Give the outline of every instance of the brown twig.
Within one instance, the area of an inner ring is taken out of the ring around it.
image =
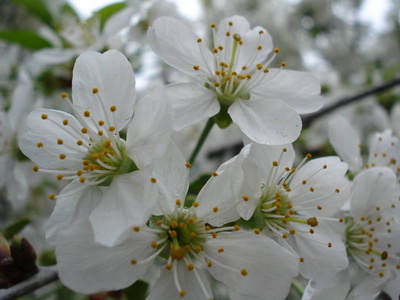
[[[314,120],[338,108],[348,104],[352,103],[370,95],[376,94],[380,92],[384,91],[393,87],[400,84],[400,78],[397,78],[390,81],[370,89],[354,96],[341,99],[337,101],[333,104],[329,106],[324,107],[319,111],[315,113],[302,117],[303,126],[307,126]]]
[[[40,272],[28,279],[20,283],[9,288],[0,290],[0,300],[11,300],[28,294],[34,291],[39,288],[44,286],[58,279],[58,275],[57,270],[55,265],[50,267],[40,267]]]

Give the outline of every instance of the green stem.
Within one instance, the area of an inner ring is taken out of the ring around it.
[[[292,283],[291,286],[294,291],[300,296],[303,296],[304,291],[304,287],[295,279],[292,279]]]
[[[214,124],[214,119],[212,116],[207,122],[199,139],[196,146],[191,155],[189,161],[189,163],[193,165],[194,162],[200,150],[206,139]]]

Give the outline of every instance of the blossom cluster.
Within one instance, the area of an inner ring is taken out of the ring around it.
[[[131,63],[122,52],[113,49],[102,53],[80,49],[72,73],[72,96],[62,92],[60,99],[70,113],[55,109],[37,108],[29,113],[23,133],[18,140],[18,148],[34,163],[31,173],[48,175],[67,185],[48,197],[56,203],[46,226],[46,240],[55,250],[60,281],[78,293],[90,294],[127,288],[139,280],[147,280],[152,285],[146,299],[218,299],[222,293],[230,299],[285,299],[297,277],[308,282],[302,299],[373,299],[383,290],[395,299],[399,295],[400,256],[400,216],[399,207],[400,144],[394,127],[373,134],[365,147],[351,124],[343,118],[332,118],[329,123],[329,140],[338,155],[314,158],[309,154],[299,158],[292,143],[300,136],[302,124],[300,115],[316,112],[323,106],[320,83],[311,73],[287,70],[285,62],[276,62],[280,54],[267,30],[259,26],[252,28],[244,17],[233,16],[210,25],[210,41],[200,37],[186,25],[171,17],[158,17],[148,29],[147,37],[150,47],[165,63],[187,75],[191,81],[156,86],[139,96]],[[237,126],[243,145],[238,154],[221,163],[195,195],[190,193],[191,171],[196,165],[196,153],[215,124],[223,130]],[[195,150],[189,160],[183,155],[177,134],[186,128],[207,121]],[[10,109],[9,117],[0,113],[0,141],[3,150],[15,146],[9,134],[18,127]],[[365,162],[360,150],[367,150],[369,155]],[[0,166],[7,172],[11,167],[4,163]],[[1,159],[12,161],[9,156],[1,155]]]

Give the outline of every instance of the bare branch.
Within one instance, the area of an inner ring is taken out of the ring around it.
[[[39,288],[44,286],[58,279],[58,275],[57,270],[55,265],[50,267],[40,267],[39,273],[24,281],[7,289],[0,290],[0,300],[11,300],[28,294],[34,291]]]
[[[306,116],[302,118],[303,126],[307,125],[314,120],[342,106],[352,103],[370,95],[376,94],[380,92],[384,91],[393,87],[400,84],[400,78],[396,78],[396,79],[370,89],[366,91],[351,97],[344,98],[337,101],[333,104],[324,108],[317,112]]]

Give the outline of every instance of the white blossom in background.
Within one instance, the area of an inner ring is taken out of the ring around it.
[[[303,300],[317,299],[354,300],[374,299],[382,291],[388,291],[395,300],[398,296],[398,278],[400,267],[400,259],[398,255],[400,248],[400,225],[394,222],[392,218],[385,216],[385,212],[391,209],[391,202],[395,196],[396,178],[392,170],[385,167],[377,167],[361,171],[354,179],[350,199],[350,210],[344,212],[344,219],[346,227],[342,234],[346,241],[347,252],[350,260],[349,268],[340,274],[339,284],[327,290],[323,290],[307,285]]]
[[[184,158],[177,148],[171,146],[164,160],[154,168],[156,179],[164,183],[159,201],[160,215],[152,219],[149,226],[134,227],[122,243],[111,248],[100,246],[94,242],[92,229],[84,219],[72,225],[79,228],[75,234],[63,233],[56,249],[60,279],[71,289],[84,293],[93,293],[99,291],[121,289],[130,285],[142,276],[159,259],[164,266],[147,299],[213,299],[210,284],[206,276],[206,272],[227,286],[230,299],[284,299],[289,291],[291,280],[297,273],[297,260],[295,256],[269,238],[250,231],[242,231],[238,225],[220,227],[239,218],[233,201],[226,201],[226,197],[230,192],[225,179],[215,174],[202,189],[193,205],[186,208],[183,203],[188,189],[188,173]],[[219,172],[232,172],[231,164],[220,167]]]
[[[371,135],[369,139],[367,159],[363,159],[361,152],[361,138],[346,119],[337,116],[329,121],[329,129],[328,133],[330,142],[338,154],[349,166],[349,170],[355,175],[365,168],[368,168],[378,166],[384,166],[391,167],[395,172],[399,172],[400,162],[400,147],[398,138],[393,135],[391,129],[386,129],[382,132]]]
[[[0,188],[5,188],[7,193],[7,198],[13,207],[17,209],[23,205],[29,194],[29,187],[38,182],[31,176],[35,173],[32,170],[32,162],[27,159],[21,152],[18,147],[18,140],[25,130],[24,122],[30,110],[35,105],[35,95],[32,80],[24,70],[20,70],[19,79],[10,99],[10,106],[6,112],[3,107],[0,112]]]
[[[320,95],[320,84],[310,73],[282,70],[286,63],[282,63],[280,69],[268,69],[279,51],[278,47],[273,50],[271,37],[265,29],[258,26],[251,29],[247,20],[239,16],[235,16],[222,20],[219,26],[212,24],[212,51],[204,45],[204,41],[182,23],[170,17],[161,17],[155,20],[148,31],[149,43],[154,52],[162,58],[166,63],[192,77],[192,82],[171,85],[166,89],[172,100],[172,107],[174,114],[174,128],[178,130],[213,116],[217,124],[222,128],[227,127],[232,121],[238,125],[245,135],[255,142],[266,144],[282,144],[294,141],[299,135],[301,128],[300,114],[314,112],[322,107],[323,101]]]
[[[90,215],[90,221],[93,226],[97,242],[109,245],[117,243],[127,229],[134,225],[142,225],[148,220],[156,203],[157,188],[150,169],[152,163],[164,153],[168,145],[172,124],[168,101],[166,101],[162,89],[157,89],[137,101],[135,89],[135,80],[132,67],[124,55],[113,49],[103,54],[95,52],[86,52],[77,59],[73,72],[72,92],[73,104],[65,93],[61,97],[69,103],[76,117],[61,111],[46,109],[36,109],[29,116],[27,122],[28,130],[20,140],[19,144],[22,151],[38,165],[33,166],[34,171],[54,174],[58,180],[73,181],[58,195],[50,195],[50,199],[56,199],[56,205],[49,222],[46,235],[49,243],[55,243],[60,229],[66,230],[79,215],[82,205],[93,211]],[[120,137],[119,132],[129,124],[126,141]]]
[[[349,184],[344,177],[348,166],[337,157],[324,157],[312,160],[306,163],[309,154],[296,168],[292,167],[295,154],[292,145],[276,146],[270,146],[255,144],[249,144],[244,147],[239,155],[230,161],[235,172],[220,175],[231,179],[230,187],[237,202],[237,208],[240,215],[255,232],[262,233],[272,238],[296,255],[300,262],[299,267],[300,275],[311,280],[315,286],[326,288],[334,285],[337,281],[336,274],[347,267],[348,263],[345,247],[340,236],[336,232],[336,227],[341,225],[339,219],[332,217],[337,213],[349,194]]]

